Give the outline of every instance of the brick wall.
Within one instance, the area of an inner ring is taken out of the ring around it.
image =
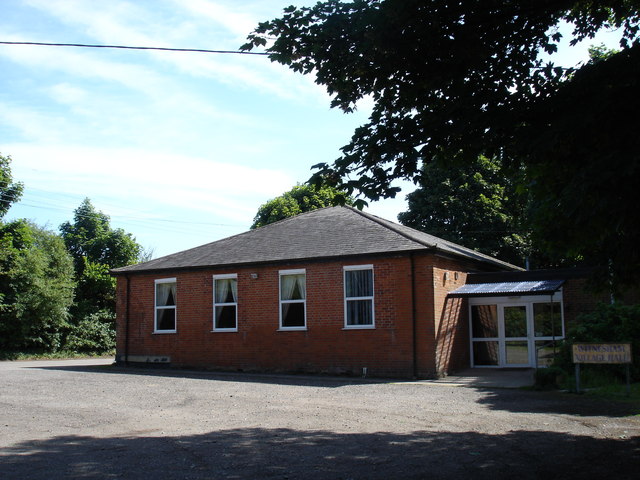
[[[596,292],[589,288],[587,280],[579,278],[566,279],[562,288],[563,300],[563,306],[565,329],[569,328],[577,323],[579,315],[593,311],[599,303],[611,301],[607,293],[600,292]]]
[[[130,274],[129,323],[129,355],[170,356],[172,364],[234,370],[322,372],[337,374],[361,374],[364,367],[374,376],[411,376],[413,372],[413,347],[410,261],[407,257],[381,259],[361,259],[354,261],[282,265],[277,267],[260,267],[173,273],[165,275]],[[374,264],[375,329],[344,330],[343,265]],[[307,331],[279,331],[279,270],[306,268],[307,299],[306,303]],[[236,273],[238,277],[238,332],[212,332],[213,274]],[[177,333],[154,333],[154,280],[169,277],[177,278]],[[117,351],[120,358],[125,352],[126,318],[126,278],[121,275],[118,279],[117,328]]]
[[[563,286],[563,299],[565,326],[568,327],[576,323],[581,314],[594,311],[599,303],[610,303],[611,299],[610,293],[600,290],[594,289],[592,284],[585,278],[572,278],[566,280]],[[640,302],[640,289],[630,289],[616,296],[616,301],[628,304],[636,304]]]
[[[434,289],[437,307],[435,312],[436,336],[436,371],[439,376],[470,366],[469,349],[468,303],[462,298],[451,298],[446,295],[465,284],[467,273],[455,265],[447,265],[446,268],[434,268]]]
[[[360,375],[366,366],[368,375],[430,378],[441,375],[469,365],[468,323],[466,302],[459,299],[447,299],[447,293],[463,285],[471,265],[422,252],[413,256],[380,257],[331,262],[295,263],[284,265],[177,272],[166,274],[130,274],[129,279],[118,276],[117,327],[117,351],[119,359],[125,355],[127,281],[130,281],[128,355],[170,357],[173,365],[248,371],[279,371]],[[374,264],[375,310],[375,329],[344,329],[343,266]],[[279,270],[306,269],[307,298],[306,303],[307,329],[303,331],[279,331]],[[213,312],[213,274],[238,274],[238,332],[212,332]],[[154,292],[156,279],[177,278],[177,333],[154,333]],[[413,309],[415,313],[415,373],[414,366]]]

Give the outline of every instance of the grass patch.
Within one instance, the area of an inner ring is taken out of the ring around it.
[[[588,387],[584,389],[585,396],[606,400],[623,402],[634,403],[640,407],[640,383],[632,383],[630,386],[630,394],[627,396],[627,388],[626,384],[615,383],[617,384],[612,384],[595,387]],[[640,411],[636,414],[640,415]],[[575,389],[575,383],[573,388]]]
[[[640,382],[631,383],[629,396],[627,392],[625,365],[582,365],[580,376],[580,384],[581,394],[594,399],[637,404],[639,408],[638,412],[640,415]],[[536,382],[533,389],[540,390],[551,390],[558,389],[570,392],[575,392],[576,388],[575,374],[567,372],[559,367],[551,367],[543,369],[536,370]]]
[[[92,358],[115,356],[115,349],[103,352],[83,353],[69,351],[47,352],[18,352],[0,351],[0,360],[11,360],[15,361],[34,360],[48,360],[69,359]]]
[[[591,365],[587,368],[583,365],[580,377],[580,382],[581,394],[590,397],[604,400],[637,403],[640,407],[640,383],[636,382],[630,383],[629,396],[627,393],[627,386],[624,373],[624,367],[620,365],[611,366]],[[575,392],[576,386],[575,375],[567,375],[561,387],[569,391]]]

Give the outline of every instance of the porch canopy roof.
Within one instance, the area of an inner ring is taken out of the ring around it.
[[[495,296],[528,295],[539,295],[552,294],[559,290],[565,280],[563,279],[556,279],[554,280],[545,280],[525,281],[503,282],[485,283],[467,284],[449,293],[448,296],[455,297],[472,297]]]

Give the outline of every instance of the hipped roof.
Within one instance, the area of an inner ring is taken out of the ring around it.
[[[258,264],[378,254],[389,254],[431,251],[507,270],[522,270],[518,267],[434,236],[346,206],[319,209],[298,215],[237,235],[142,263],[111,270],[115,274],[120,274],[164,270],[179,270],[238,265]]]

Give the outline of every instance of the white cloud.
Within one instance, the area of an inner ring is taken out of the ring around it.
[[[310,164],[332,160],[355,124],[355,119],[328,112],[328,99],[322,88],[314,85],[311,77],[300,76],[264,57],[48,47],[8,46],[0,47],[0,67],[3,71],[0,93],[0,133],[2,153],[13,157],[14,179],[24,182],[28,194],[12,215],[58,225],[69,218],[84,196],[114,219],[137,218],[124,227],[149,245],[160,245],[162,254],[245,230],[261,204],[287,190],[308,176]],[[287,0],[265,2],[148,0],[124,1],[21,0],[13,5],[9,18],[18,19],[9,25],[0,24],[7,40],[123,44],[220,49],[236,48],[257,22],[277,16]],[[160,221],[172,223],[171,239],[144,225],[158,225]],[[199,222],[208,224],[204,236],[191,235]]]
[[[47,143],[61,141],[60,132],[60,128],[67,124],[66,120],[63,116],[47,112],[34,110],[30,108],[17,108],[0,102],[0,125],[4,124],[4,129],[10,129],[19,132],[21,136],[31,140],[35,140]],[[52,128],[53,124],[57,128]],[[6,146],[2,146],[7,151]]]
[[[260,19],[250,14],[246,4],[227,6],[219,2],[196,0],[175,3],[177,19],[171,22],[153,11],[154,4],[147,10],[131,2],[114,1],[94,3],[81,0],[29,0],[29,5],[55,17],[58,21],[78,27],[96,42],[102,44],[219,49],[237,49]],[[239,56],[148,51],[143,53],[137,52],[138,58],[152,58],[197,78],[210,78],[235,88],[256,89],[290,100],[312,99],[325,103],[328,99],[323,89],[314,84],[311,78],[300,77],[283,66],[273,64],[266,58]],[[148,69],[129,64],[99,61],[94,51],[90,53],[65,52],[60,55],[51,55],[51,50],[40,47],[29,50],[24,47],[12,57],[15,62],[26,62],[87,77],[98,77],[118,82],[141,92],[153,92],[163,87],[161,78]],[[238,37],[230,42],[228,35],[216,34],[216,25]],[[20,58],[24,52],[28,58]]]
[[[229,163],[179,155],[129,149],[98,149],[50,145],[33,146],[14,144],[5,146],[13,158],[12,170],[14,178],[35,189],[55,194],[64,193],[72,195],[119,199],[121,207],[125,206],[130,211],[177,211],[183,209],[187,214],[197,211],[229,219],[252,216],[264,199],[276,195],[290,188],[295,182],[288,173],[268,168],[253,168]]]
[[[187,2],[177,0],[173,0],[176,7],[184,9],[193,15],[199,18],[205,18],[210,21],[220,25],[233,34],[241,41],[255,28],[258,23],[255,16],[236,8],[231,8],[224,5],[219,2],[215,2],[204,0],[191,0]]]
[[[88,94],[86,90],[70,84],[68,83],[60,83],[51,87],[50,90],[51,95],[54,100],[60,103],[75,106],[85,104],[87,100]]]

